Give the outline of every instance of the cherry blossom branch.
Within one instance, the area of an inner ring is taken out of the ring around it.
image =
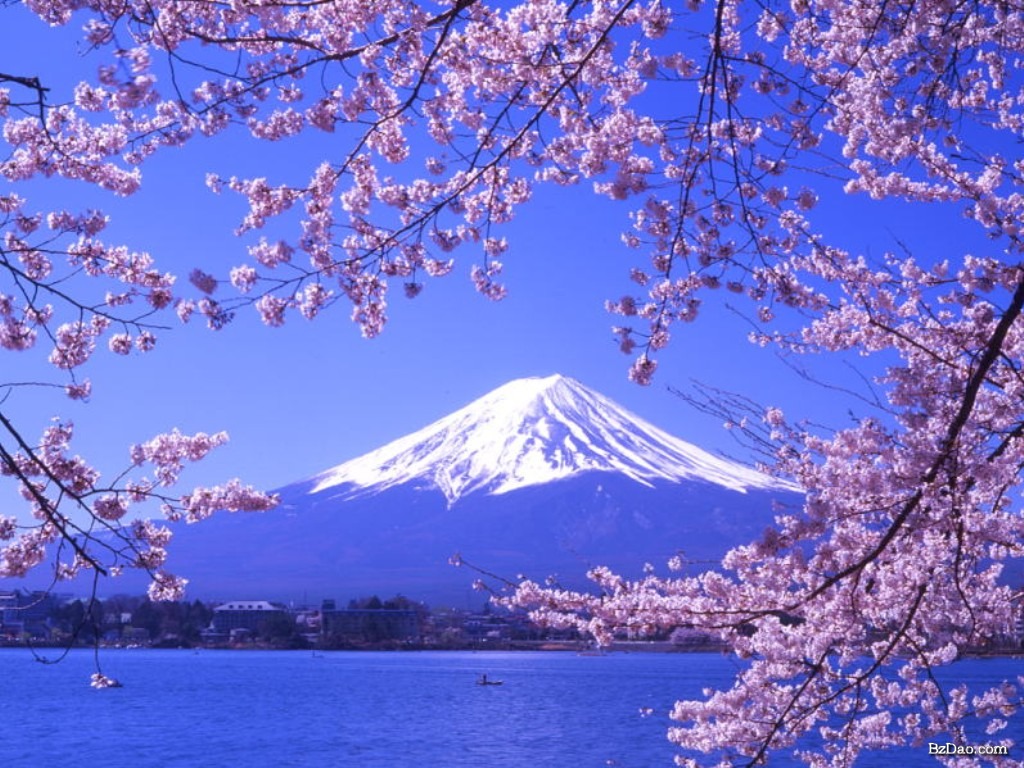
[[[969,419],[981,388],[985,382],[990,370],[1000,355],[1007,335],[1014,322],[1019,318],[1024,307],[1024,276],[1018,284],[1011,303],[1003,314],[988,344],[985,348],[959,400],[959,407],[949,426],[936,457],[921,479],[918,488],[902,507],[876,545],[859,560],[823,581],[821,585],[810,592],[805,599],[812,600],[850,575],[858,572],[881,555],[917,509],[924,496],[924,488],[931,485],[952,457],[955,444]],[[790,605],[791,610],[797,608],[804,600]]]

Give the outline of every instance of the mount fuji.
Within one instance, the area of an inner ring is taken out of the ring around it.
[[[374,494],[405,484],[442,493],[450,506],[475,493],[498,495],[595,472],[619,475],[651,488],[655,483],[700,480],[741,492],[779,486],[776,480],[731,462],[727,462],[666,433],[571,378],[555,376],[514,380],[437,422],[370,453],[313,477],[312,495],[330,491],[339,500]]]
[[[403,594],[434,603],[459,605],[470,598],[474,574],[447,564],[454,553],[485,570],[511,578],[523,573],[539,580],[552,575],[567,586],[583,586],[585,570],[600,563],[634,576],[646,561],[659,566],[680,552],[690,561],[716,561],[731,546],[756,538],[773,519],[777,504],[797,505],[801,497],[786,483],[707,452],[670,435],[571,378],[552,376],[512,381],[434,423],[371,452],[279,490],[281,506],[263,514],[217,515],[199,525],[177,528],[167,568],[190,579],[190,595],[281,599]]]

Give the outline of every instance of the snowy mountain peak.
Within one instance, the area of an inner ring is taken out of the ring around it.
[[[571,378],[557,375],[513,380],[429,426],[314,477],[311,494],[336,487],[342,496],[357,497],[405,484],[441,490],[450,504],[471,493],[501,494],[521,488],[552,482],[586,472],[616,473],[648,486],[657,481],[675,482],[701,480],[742,492],[752,488],[779,488],[783,484],[752,469],[720,458],[670,435]]]

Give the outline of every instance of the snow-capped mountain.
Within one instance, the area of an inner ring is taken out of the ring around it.
[[[448,565],[453,553],[490,572],[513,579],[520,573],[539,580],[553,575],[565,586],[585,586],[584,573],[594,565],[606,565],[628,576],[638,576],[644,563],[662,565],[679,554],[695,568],[711,568],[729,548],[758,538],[777,512],[777,504],[798,505],[801,497],[789,486],[738,464],[723,460],[668,434],[570,378],[555,376],[513,381],[427,427],[344,464],[280,489],[281,505],[266,513],[218,514],[198,525],[176,527],[167,568],[189,579],[189,594],[198,598],[311,600],[402,594],[438,605],[478,604],[484,599],[470,588],[476,573]],[[143,585],[120,580],[109,585],[120,592],[142,591]]]
[[[314,477],[310,494],[337,488],[340,498],[352,498],[407,484],[440,491],[450,504],[471,493],[482,491],[494,495],[557,481],[590,472],[614,473],[650,487],[657,481],[676,482],[702,480],[745,493],[747,489],[779,487],[776,480],[738,464],[720,459],[667,433],[571,378],[555,375],[551,377],[518,379],[498,388],[465,407],[420,430]]]

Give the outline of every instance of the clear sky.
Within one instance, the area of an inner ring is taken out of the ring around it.
[[[511,379],[557,372],[572,376],[683,439],[746,459],[717,419],[703,416],[667,391],[695,379],[836,427],[847,423],[847,405],[835,392],[803,382],[774,356],[746,342],[749,323],[724,307],[708,307],[699,323],[675,329],[672,345],[661,354],[655,384],[645,389],[626,380],[630,359],[619,352],[609,329],[621,320],[604,311],[604,301],[631,292],[628,270],[641,257],[619,244],[631,205],[599,198],[585,185],[574,188],[538,188],[533,200],[504,231],[512,246],[504,260],[509,297],[495,304],[474,293],[467,274],[477,254],[458,251],[456,271],[444,280],[430,280],[421,296],[411,301],[392,291],[388,330],[377,340],[363,340],[342,303],[312,324],[297,318],[282,329],[264,328],[251,310],[222,332],[207,331],[200,321],[162,334],[154,353],[125,359],[99,352],[86,369],[95,389],[89,404],[76,404],[43,391],[20,391],[4,405],[29,436],[35,436],[53,414],[73,419],[80,433],[79,449],[109,473],[127,464],[127,446],[169,429],[228,431],[233,441],[184,476],[186,481],[212,483],[235,476],[269,489],[310,476],[423,426]],[[72,184],[45,182],[18,187],[34,207],[91,205],[109,211],[114,221],[105,238],[150,251],[161,266],[185,277],[194,266],[221,277],[246,258],[244,244],[231,234],[244,209],[232,195],[214,196],[203,183],[207,172],[307,177],[304,156],[343,151],[327,139],[272,148],[239,139],[236,133],[178,151],[166,151],[145,166],[142,192],[119,201]],[[818,187],[823,201],[813,220],[841,246],[876,257],[902,243],[928,260],[961,253],[972,230],[947,209],[886,205],[842,195],[840,184]],[[41,77],[59,103],[77,78],[91,74],[94,64],[76,55],[76,29],[52,31],[19,6],[0,8],[0,72]],[[47,374],[35,355],[3,352],[1,381],[26,380]],[[824,376],[856,386],[856,378],[841,363],[816,363]]]

